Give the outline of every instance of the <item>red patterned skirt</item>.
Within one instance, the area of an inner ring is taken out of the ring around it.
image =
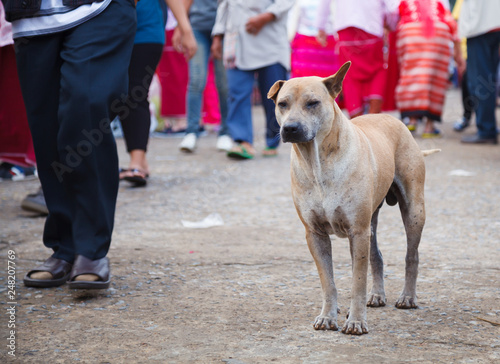
[[[396,101],[402,117],[425,117],[440,122],[446,93],[449,86],[449,65],[451,54],[450,46],[451,36],[448,26],[440,22],[435,22],[435,35],[428,38],[424,36],[421,23],[407,23],[402,25],[398,32],[397,47],[400,66],[400,76],[396,91]]]

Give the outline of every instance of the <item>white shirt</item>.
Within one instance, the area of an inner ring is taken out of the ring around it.
[[[326,4],[332,1],[336,1],[336,5],[333,23],[335,33],[336,32],[350,27],[354,27],[381,38],[384,33],[384,20],[386,15],[397,12],[400,1],[401,0],[322,0],[322,4],[319,9],[328,9],[330,5]],[[321,29],[325,29],[324,19],[327,17],[320,16],[318,27]]]
[[[288,23],[289,31],[293,29],[293,35],[296,33],[307,36],[318,36],[318,16],[320,15],[322,10],[320,8],[321,0],[297,0],[289,15],[289,25]],[[325,29],[326,34],[333,34],[333,26],[331,17],[329,15],[334,13],[333,9],[328,9],[327,19],[325,22]]]
[[[287,14],[294,4],[294,0],[221,0],[218,6],[215,24],[212,30],[212,35],[224,34],[224,48],[229,38],[236,39],[235,66],[241,70],[254,70],[280,62],[288,71],[290,67],[290,47],[287,34]],[[267,12],[274,14],[277,19],[265,25],[257,35],[249,34],[245,29],[245,24],[250,17]]]
[[[460,37],[470,38],[487,33],[492,30],[500,28],[500,0],[464,0],[459,17],[459,33]]]
[[[63,5],[63,0],[42,0],[40,11],[31,18],[24,18],[12,22],[13,34],[14,38],[47,34],[54,33],[66,30],[76,26],[94,17],[102,12],[109,4],[113,0],[105,0],[101,2],[97,2],[82,5],[76,8],[71,8]]]

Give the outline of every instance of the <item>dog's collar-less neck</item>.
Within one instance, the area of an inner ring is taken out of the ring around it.
[[[343,159],[344,155],[338,153],[342,150],[341,143],[350,143],[353,141],[351,137],[353,135],[352,126],[349,121],[340,117],[333,120],[331,128],[323,138],[318,138],[318,136],[311,141],[306,143],[302,143],[292,144],[299,161],[301,170],[304,175],[319,186],[323,186],[323,180],[324,176],[323,171],[326,164],[335,163],[335,160]],[[329,149],[320,147],[324,145],[328,145]]]
[[[321,160],[320,153],[316,139],[313,139],[312,141],[305,143],[294,144],[293,146],[298,157],[301,163],[302,171],[307,174],[309,178],[319,182],[319,178],[322,174],[322,164]]]
[[[325,197],[327,192],[323,182],[323,168],[320,153],[316,139],[306,143],[293,144],[294,151],[297,156],[298,168],[293,169],[299,180],[304,178],[315,187],[322,197],[322,199]]]

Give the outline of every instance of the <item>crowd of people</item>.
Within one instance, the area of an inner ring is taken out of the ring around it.
[[[498,144],[498,133],[495,115],[498,93],[497,83],[500,37],[500,2],[493,0],[202,0],[61,0],[30,2],[19,0],[3,0],[0,9],[0,139],[0,179],[14,179],[36,174],[42,183],[39,192],[27,196],[21,206],[47,215],[42,243],[53,252],[43,265],[28,272],[24,280],[25,286],[54,287],[67,283],[74,288],[102,289],[109,286],[109,262],[107,256],[111,240],[119,181],[123,180],[135,187],[146,187],[150,172],[147,160],[147,148],[151,126],[149,90],[158,66],[163,90],[162,104],[180,107],[187,120],[179,151],[195,153],[206,105],[217,109],[220,119],[216,149],[223,151],[232,159],[251,159],[255,157],[252,111],[255,90],[259,91],[266,118],[264,157],[277,156],[280,140],[273,102],[266,97],[269,88],[277,81],[291,77],[314,76],[326,77],[336,72],[343,63],[351,61],[352,65],[337,102],[352,117],[396,108],[410,131],[416,134],[418,124],[423,123],[422,138],[443,137],[436,124],[441,122],[445,96],[450,84],[450,69],[455,68],[462,89],[464,116],[454,124],[454,131],[461,132],[470,126],[474,113],[478,133],[461,138],[464,144]],[[117,148],[109,125],[115,117],[120,120],[130,161],[127,168],[119,168]],[[172,63],[164,63],[167,42],[185,58]],[[212,73],[216,98],[205,98],[209,69]],[[175,78],[161,76],[183,74],[184,89],[175,85]],[[185,62],[184,73],[174,69],[176,62]],[[175,17],[174,29],[166,30],[171,16]],[[167,89],[173,89],[181,101],[175,101]]]

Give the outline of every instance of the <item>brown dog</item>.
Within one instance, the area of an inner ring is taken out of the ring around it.
[[[403,123],[392,116],[381,114],[364,115],[348,121],[334,100],[341,90],[343,80],[350,66],[349,61],[334,75],[327,78],[307,77],[275,82],[267,96],[276,103],[276,115],[282,140],[293,143],[291,158],[292,195],[299,216],[305,227],[308,246],[317,266],[323,293],[323,305],[321,314],[315,319],[314,328],[337,330],[337,291],[334,283],[330,235],[334,234],[340,237],[349,239],[352,262],[352,297],[348,318],[342,329],[343,333],[360,335],[368,332],[366,316],[366,306],[384,306],[386,302],[383,278],[383,260],[377,245],[376,233],[378,214],[384,200],[390,205],[399,204],[407,236],[406,272],[404,289],[396,304],[397,308],[416,308],[416,282],[418,267],[418,248],[425,220],[424,193],[425,169],[424,156],[440,150],[421,151],[411,134]],[[373,286],[367,299],[367,277],[369,260],[372,268]]]

